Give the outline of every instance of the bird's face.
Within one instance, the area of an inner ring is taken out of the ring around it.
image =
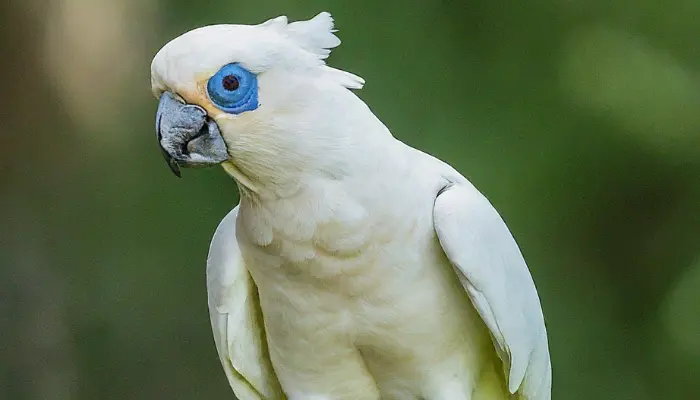
[[[340,41],[332,34],[332,20],[329,14],[322,13],[311,20],[289,24],[285,17],[279,17],[258,25],[217,25],[204,27],[188,32],[166,44],[157,54],[152,63],[151,79],[153,94],[160,99],[156,119],[156,134],[164,156],[173,172],[180,176],[179,166],[198,167],[229,163],[241,166],[246,170],[261,168],[275,158],[304,153],[303,133],[308,131],[314,117],[310,112],[318,113],[330,83],[338,87],[360,88],[363,80],[348,73],[327,67],[323,60]]]

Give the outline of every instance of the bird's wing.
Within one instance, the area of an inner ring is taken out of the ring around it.
[[[257,289],[244,263],[236,237],[237,205],[221,222],[217,228],[210,246],[207,264],[207,283],[209,308],[214,337],[219,357],[231,387],[239,400],[276,400],[285,398],[273,370],[268,353],[261,310],[259,305]]]
[[[508,388],[511,393],[518,393],[521,398],[527,400],[549,400],[551,396],[551,368],[546,329],[539,299],[533,280],[517,245],[505,223],[491,204],[477,189],[467,182],[453,183],[441,191],[435,202],[433,214],[436,233],[443,249],[449,259],[470,299],[490,331],[498,354],[503,363]]]

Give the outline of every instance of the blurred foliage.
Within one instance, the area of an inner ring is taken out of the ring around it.
[[[554,365],[554,399],[700,399],[700,134],[700,53],[698,49],[700,2],[688,0],[651,1],[489,0],[306,2],[281,0],[261,2],[159,0],[25,0],[0,3],[0,40],[3,96],[0,128],[0,290],[0,399],[185,399],[232,398],[213,345],[206,305],[204,265],[209,240],[218,222],[237,201],[236,185],[221,170],[186,171],[183,181],[173,178],[160,156],[154,136],[153,118],[156,105],[149,88],[150,58],[169,39],[199,25],[224,22],[255,23],[285,13],[292,20],[309,18],[324,9],[333,13],[343,45],[334,51],[329,63],[365,77],[367,85],[359,94],[400,139],[450,162],[472,180],[496,205],[518,239],[536,280],[548,325]]]

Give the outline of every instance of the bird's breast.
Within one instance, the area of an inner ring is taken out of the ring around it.
[[[339,188],[326,185],[312,195],[269,204],[253,206],[242,201],[239,223],[239,240],[246,263],[257,284],[274,283],[278,285],[300,285],[308,289],[328,290],[352,296],[359,296],[374,289],[378,282],[387,281],[396,268],[413,264],[416,256],[406,249],[415,250],[422,248],[434,238],[431,207],[418,208],[412,207],[410,212],[401,210],[394,206],[388,206],[391,202],[369,203]]]

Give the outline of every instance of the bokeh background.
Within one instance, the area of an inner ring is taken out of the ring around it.
[[[169,39],[199,25],[224,22],[253,24],[284,13],[292,20],[310,18],[323,9],[333,13],[343,45],[334,51],[328,63],[363,76],[368,84],[358,93],[400,139],[448,161],[471,179],[494,203],[511,227],[530,265],[540,293],[550,334],[555,400],[626,399],[700,399],[700,59],[700,2],[692,0],[604,0],[282,1],[11,0],[0,3],[0,149],[0,399],[233,399],[216,355],[207,316],[204,265],[209,240],[219,220],[237,203],[237,187],[221,170],[185,171],[182,181],[175,178],[163,162],[154,137],[155,102],[149,88],[150,57]]]

